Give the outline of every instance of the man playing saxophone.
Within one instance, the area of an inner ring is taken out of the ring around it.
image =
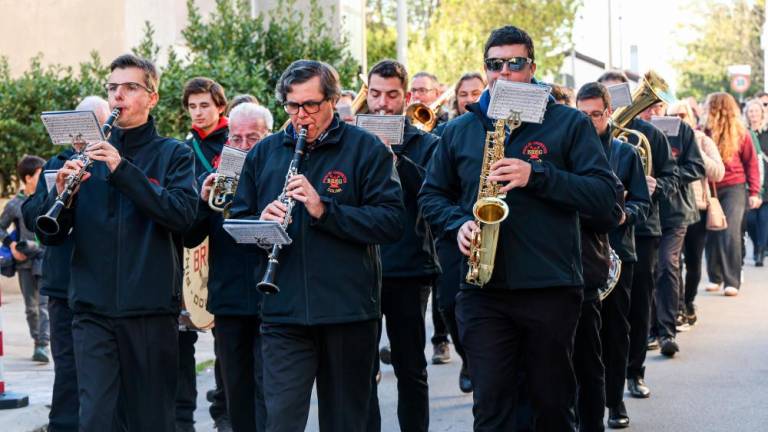
[[[611,212],[615,203],[615,181],[597,135],[588,117],[550,99],[542,124],[522,123],[505,142],[504,157],[488,166],[489,181],[501,183],[510,215],[500,224],[495,267],[489,281],[481,287],[464,282],[457,298],[457,318],[461,340],[465,347],[474,388],[474,427],[476,431],[515,430],[517,379],[521,371],[526,372],[538,431],[574,431],[575,380],[571,359],[574,335],[583,296],[578,213],[603,214]],[[476,229],[472,208],[476,200],[483,156],[483,143],[486,131],[494,130],[492,122],[486,115],[491,92],[485,91],[479,102],[466,107],[473,114],[461,116],[447,125],[429,167],[419,200],[425,218],[439,233],[454,232],[460,249],[467,256],[470,251],[470,241]],[[511,25],[493,31],[486,42],[484,54],[485,72],[491,90],[498,79],[535,84],[534,43],[526,32]]]
[[[267,137],[252,149],[247,156],[231,211],[234,218],[256,217],[262,220],[283,223],[290,217],[287,232],[293,242],[282,248],[273,281],[280,291],[264,297],[262,309],[262,344],[265,404],[267,411],[267,431],[299,431],[306,427],[313,384],[317,381],[320,431],[365,432],[377,340],[377,324],[380,317],[381,265],[378,244],[396,242],[403,233],[404,213],[402,193],[394,168],[392,153],[377,137],[363,130],[340,121],[333,111],[341,90],[337,72],[324,62],[300,60],[293,63],[283,72],[276,87],[276,97],[290,117],[290,123],[285,130]],[[293,159],[299,131],[306,132],[301,170],[286,181],[286,172]],[[260,280],[268,266],[267,253],[260,253],[255,263],[255,277]],[[276,198],[284,193],[296,203],[291,214],[287,214],[285,204]]]

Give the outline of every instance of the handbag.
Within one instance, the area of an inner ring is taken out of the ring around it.
[[[717,195],[716,185],[710,181],[710,193],[708,197],[706,229],[710,231],[719,231],[727,229],[728,225],[726,217]]]

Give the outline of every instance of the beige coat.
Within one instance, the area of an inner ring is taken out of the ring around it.
[[[698,210],[705,210],[708,205],[708,199],[710,191],[708,182],[717,182],[721,181],[725,173],[725,168],[720,154],[714,141],[701,131],[695,130],[695,137],[704,161],[706,177],[707,182],[701,181],[692,182],[692,186]]]

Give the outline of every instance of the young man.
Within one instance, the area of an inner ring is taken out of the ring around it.
[[[634,226],[644,221],[650,206],[650,196],[638,153],[632,145],[612,138],[609,120],[612,113],[610,95],[604,85],[597,83],[587,83],[578,92],[576,100],[577,108],[590,117],[604,147],[614,174],[619,178],[626,193],[624,199],[625,221],[609,233],[609,243],[622,261],[621,274],[612,293],[599,304],[599,317],[602,321],[595,340],[602,353],[602,365],[593,361],[592,373],[598,369],[602,372],[604,364],[604,389],[590,393],[587,388],[580,392],[579,410],[593,425],[580,424],[601,431],[605,405],[609,408],[608,426],[612,428],[628,427],[629,421],[623,401],[624,386],[629,340],[629,324],[628,320],[630,292],[634,263],[638,260],[635,253]],[[585,315],[583,311],[579,325],[580,329]],[[577,353],[580,339],[577,334]],[[578,361],[575,353],[574,362]],[[598,419],[601,425],[596,425]]]
[[[40,284],[42,273],[43,250],[37,243],[34,233],[26,224],[22,214],[22,206],[35,191],[45,162],[42,158],[35,156],[25,156],[17,163],[16,172],[19,179],[23,184],[23,188],[6,204],[0,217],[0,241],[11,250],[13,257],[25,306],[26,319],[31,337],[34,343],[33,360],[42,363],[49,363],[48,345],[50,340],[48,297],[41,293]],[[9,229],[12,224],[15,228],[18,240],[13,240]]]
[[[195,247],[208,236],[210,252],[207,309],[215,315],[216,333],[216,352],[226,396],[228,414],[233,431],[264,431],[266,424],[266,411],[263,398],[260,324],[261,294],[255,287],[257,281],[253,269],[261,250],[254,247],[240,247],[223,228],[224,215],[210,209],[208,204],[212,183],[217,174],[213,173],[200,176],[203,181],[197,221],[194,227],[185,234],[185,247]],[[230,112],[230,124],[229,145],[243,151],[248,151],[264,137],[268,135],[273,123],[272,117],[267,109],[252,103],[242,103]]]
[[[381,267],[378,245],[397,241],[403,233],[404,213],[402,193],[394,171],[393,155],[375,136],[339,120],[332,111],[340,93],[338,73],[326,63],[300,59],[289,66],[278,81],[275,93],[291,120],[287,129],[264,139],[248,154],[232,209],[232,217],[253,217],[282,223],[290,216],[287,232],[293,241],[280,252],[275,281],[281,292],[263,299],[262,343],[265,399],[267,410],[267,432],[303,430],[306,425],[313,384],[317,380],[320,431],[365,431],[366,427],[380,313]],[[286,205],[276,199],[283,191],[298,131],[307,129],[305,152],[300,172],[288,181],[284,191],[296,204],[291,215],[286,214]],[[261,279],[267,266],[267,254],[261,252],[255,266],[256,278]]]
[[[383,282],[381,295],[382,314],[386,316],[386,329],[391,348],[391,363],[398,381],[398,418],[401,430],[427,432],[429,424],[429,401],[427,377],[427,363],[424,354],[424,346],[426,342],[425,313],[430,290],[434,287],[434,279],[440,272],[433,239],[429,228],[419,214],[417,195],[422,183],[427,164],[438,142],[438,137],[421,131],[406,121],[402,145],[391,146],[395,154],[397,171],[402,185],[406,219],[405,234],[397,243],[381,246]],[[405,111],[408,78],[405,66],[393,60],[383,60],[372,67],[368,75],[368,86],[367,103],[370,111],[387,115],[402,115]],[[381,430],[381,423],[376,384],[374,379],[370,417],[368,432],[375,432]]]
[[[51,345],[55,372],[48,428],[51,432],[78,431],[79,417],[78,384],[73,346],[72,327],[73,315],[68,303],[69,270],[72,251],[71,238],[59,245],[46,247],[43,262],[43,272],[40,295],[48,296],[48,308],[50,317]],[[38,182],[35,192],[24,204],[22,208],[25,222],[30,229],[34,229],[36,216],[47,210],[41,208],[54,184],[49,184],[44,180]],[[93,111],[99,124],[104,124],[110,113],[108,102],[97,96],[88,96],[82,100],[75,109]],[[75,144],[47,161],[42,171],[57,170],[78,151],[82,150],[83,144]]]
[[[611,213],[615,203],[615,180],[591,122],[582,113],[549,100],[542,124],[523,123],[506,142],[506,157],[490,167],[489,181],[502,182],[510,212],[500,228],[496,262],[491,280],[481,288],[465,282],[457,298],[457,319],[474,389],[475,431],[514,430],[518,372],[525,371],[530,386],[530,397],[536,412],[536,428],[541,431],[574,431],[575,380],[571,361],[574,335],[583,297],[579,229],[579,212],[594,215]],[[429,167],[419,200],[425,218],[442,232],[457,232],[457,245],[464,255],[469,255],[471,237],[477,228],[472,211],[477,198],[486,131],[493,130],[493,121],[486,116],[491,90],[498,79],[534,84],[535,60],[533,42],[527,33],[513,26],[506,26],[492,32],[484,47],[485,70],[489,85],[478,103],[467,106],[470,112],[447,125]],[[466,264],[462,263],[462,275],[466,274]]]
[[[121,113],[108,141],[91,144],[85,152],[94,162],[75,194],[70,206],[64,209],[59,219],[61,231],[49,237],[38,229],[37,234],[45,244],[58,245],[71,235],[73,243],[70,279],[70,301],[74,314],[72,328],[80,398],[80,429],[85,431],[110,430],[119,399],[130,430],[170,432],[174,430],[174,404],[178,355],[177,329],[181,284],[180,259],[175,238],[192,225],[197,209],[193,154],[183,143],[159,136],[149,112],[158,102],[158,77],[155,67],[150,61],[128,54],[116,58],[110,65],[111,72],[105,85],[111,109],[120,108]],[[64,190],[67,177],[81,170],[84,166],[80,160],[68,160],[56,174],[56,194]],[[54,202],[55,196],[51,193],[42,208],[46,211]]]

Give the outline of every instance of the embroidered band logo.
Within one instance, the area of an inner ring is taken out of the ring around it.
[[[548,153],[548,149],[544,143],[537,141],[531,141],[525,145],[522,151],[523,155],[527,156],[529,160],[536,161],[541,161],[542,157]]]
[[[343,172],[334,170],[335,171],[329,171],[323,178],[322,183],[328,185],[327,191],[331,193],[338,193],[342,191],[342,185],[347,183],[347,177]]]

